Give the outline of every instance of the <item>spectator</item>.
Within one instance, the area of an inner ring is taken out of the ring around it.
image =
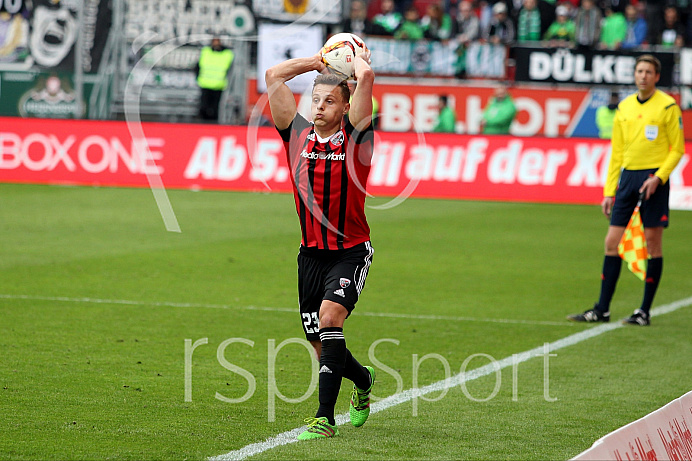
[[[648,43],[651,45],[656,44],[663,28],[664,7],[667,3],[667,0],[645,0],[645,14],[642,16],[647,20],[648,28]],[[638,4],[642,4],[641,0]]]
[[[664,23],[661,31],[654,44],[666,47],[682,47],[685,45],[684,41],[685,31],[684,27],[679,21],[677,8],[673,6],[667,6],[664,11]]]
[[[519,42],[536,41],[540,41],[542,34],[542,24],[540,11],[538,9],[538,4],[537,0],[523,0],[523,7],[519,13],[517,38]]]
[[[514,41],[515,35],[514,23],[509,19],[506,4],[499,2],[493,6],[493,11],[494,17],[488,28],[484,31],[483,38],[490,43],[496,45],[509,45]]]
[[[615,50],[619,49],[626,36],[627,30],[627,22],[622,13],[616,12],[610,9],[606,9],[606,17],[602,25],[600,41],[598,47],[598,48],[603,49]]]
[[[505,3],[508,9],[507,13],[510,19],[511,19],[516,31],[516,26],[518,22],[519,15],[523,6],[523,0],[505,0],[504,2],[501,0],[499,1]]]
[[[570,47],[573,45],[575,36],[575,27],[573,21],[568,18],[569,9],[564,5],[559,5],[556,9],[556,20],[551,25],[544,35],[543,39],[549,41],[549,46],[554,47]]]
[[[385,35],[392,36],[402,23],[402,15],[398,12],[395,11],[395,5],[393,0],[381,0],[381,12],[373,17],[373,34],[378,35]]]
[[[479,18],[479,31],[484,31],[490,24],[493,18],[492,8],[494,5],[490,3],[486,0],[481,0],[477,2],[477,7],[475,9],[476,16]],[[476,4],[475,2],[471,0],[471,4]]]
[[[457,43],[461,46],[467,47],[470,43],[479,37],[480,33],[479,19],[475,13],[471,1],[465,0],[460,3],[458,12],[457,25],[457,31],[458,33],[456,37]]]
[[[466,50],[471,42],[475,41],[479,36],[480,29],[479,20],[474,10],[471,2],[467,0],[463,0],[459,5],[457,23],[457,34],[456,38],[457,46],[456,52],[457,58],[455,65],[455,75],[460,78],[464,77],[466,68]]]
[[[456,124],[456,115],[454,110],[448,106],[448,96],[440,94],[438,102],[439,114],[432,131],[439,133],[454,133]]]
[[[678,14],[678,18],[681,24],[687,24],[690,15],[689,14],[692,9],[692,3],[688,0],[668,0],[666,6],[671,6],[676,7]]]
[[[578,0],[560,0],[559,4],[568,6],[570,14],[569,16],[573,19],[579,7],[580,1]]]
[[[424,38],[424,32],[419,20],[419,14],[417,9],[413,4],[406,9],[404,16],[404,20],[393,36],[398,39],[415,40],[420,40]]]
[[[581,6],[577,12],[575,23],[575,40],[578,47],[583,47],[590,48],[596,45],[600,37],[600,32],[602,16],[600,10],[595,7],[594,0],[582,0]]]
[[[219,103],[223,92],[226,88],[228,84],[227,76],[234,59],[234,52],[223,46],[219,37],[213,37],[210,46],[205,46],[201,51],[199,60],[196,66],[197,82],[201,90],[200,105],[200,117],[204,120],[216,122],[218,120],[219,110]]]
[[[625,38],[622,43],[621,48],[625,50],[639,48],[645,41],[647,34],[647,23],[645,19],[639,17],[636,6],[630,4],[626,7],[625,12],[627,23],[627,30]]]
[[[578,9],[578,5],[576,8],[570,1],[566,0],[561,0],[558,6],[558,7],[563,6],[566,10],[566,17],[573,22],[574,22],[575,17]],[[556,13],[556,18],[557,16],[557,7],[555,11]]]
[[[508,93],[506,84],[500,84],[495,90],[494,95],[491,99],[483,112],[481,122],[483,134],[509,134],[510,126],[516,115],[516,107],[511,97]]]
[[[428,5],[427,10],[427,14],[422,18],[421,23],[425,38],[432,40],[446,41],[454,37],[457,31],[457,25],[455,20],[447,13],[443,9],[441,3],[433,3]]]
[[[600,8],[604,12],[609,9],[615,12],[624,13],[626,8],[629,4],[629,0],[599,0],[599,4]]]
[[[335,29],[332,33],[346,32],[350,32],[360,36],[373,34],[373,24],[367,16],[367,6],[364,0],[352,0],[350,10],[349,17],[344,19],[340,26]]]
[[[399,13],[403,16],[403,15],[408,7],[409,5],[413,3],[413,0],[394,0],[395,6],[395,11]]]
[[[609,104],[599,107],[596,112],[595,121],[599,131],[599,137],[603,139],[611,139],[614,121],[619,101],[618,93],[614,91],[610,93]]]

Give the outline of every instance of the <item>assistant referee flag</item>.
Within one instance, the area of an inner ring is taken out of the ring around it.
[[[622,238],[618,246],[618,253],[623,260],[626,261],[629,269],[632,273],[643,281],[646,276],[648,254],[645,235],[644,234],[644,227],[641,218],[640,211],[641,199],[640,199],[626,228]]]

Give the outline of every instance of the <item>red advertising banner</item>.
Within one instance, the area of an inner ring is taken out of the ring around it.
[[[0,182],[39,183],[63,183],[89,185],[156,187],[287,192],[292,189],[280,138],[273,128],[173,124],[54,120],[0,118]],[[405,198],[409,196],[490,200],[564,203],[600,203],[609,156],[609,142],[595,139],[565,139],[376,132],[375,150],[367,191],[374,196]],[[692,167],[688,167],[689,156],[685,156],[670,178],[673,207],[692,209]]]
[[[431,131],[438,114],[438,97],[443,94],[448,96],[450,106],[454,108],[457,118],[456,134],[476,134],[480,132],[481,115],[496,87],[491,83],[461,82],[451,79],[432,79],[378,78],[372,92],[379,105],[377,121],[379,130],[400,132]],[[569,88],[518,84],[508,89],[517,107],[517,115],[509,133],[516,136],[577,137],[598,137],[598,130],[595,123],[595,115],[597,108],[608,103],[611,89],[600,87]],[[271,119],[266,95],[257,92],[257,80],[248,80],[248,102],[267,118]],[[683,110],[683,125],[692,128],[692,110]],[[299,107],[306,116],[309,112],[309,98],[306,106],[300,103],[301,98],[298,94]],[[679,101],[683,99],[682,109],[692,104],[677,93],[671,93]],[[692,140],[692,132],[688,128],[686,138]],[[631,93],[625,89],[619,96],[624,97]]]

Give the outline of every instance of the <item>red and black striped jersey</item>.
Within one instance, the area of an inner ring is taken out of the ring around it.
[[[348,122],[325,143],[320,143],[315,133],[313,124],[297,113],[290,126],[279,132],[283,140],[291,175],[296,206],[302,232],[302,245],[306,247],[332,250],[349,248],[369,240],[370,231],[365,214],[366,186],[370,170],[374,136],[371,125],[360,133]]]

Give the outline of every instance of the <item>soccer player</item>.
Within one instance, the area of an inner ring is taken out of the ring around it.
[[[370,66],[370,51],[357,54],[354,60],[356,85],[351,104],[348,84],[335,75],[324,74],[317,76],[313,84],[311,104],[312,123],[297,113],[295,98],[285,82],[301,74],[312,71],[325,72],[326,68],[318,54],[311,57],[290,59],[268,69],[265,76],[273,120],[282,138],[290,169],[296,207],[303,236],[298,257],[298,285],[301,320],[306,338],[313,346],[320,362],[319,385],[319,407],[314,418],[306,418],[307,430],[298,436],[299,440],[332,437],[339,434],[334,419],[334,409],[343,376],[354,383],[349,412],[352,424],[357,427],[364,424],[370,412],[369,395],[375,380],[374,368],[362,366],[347,349],[343,329],[345,320],[353,310],[365,283],[374,251],[370,241],[369,229],[364,210],[367,182],[373,150],[372,107],[372,93],[374,74]]]
[[[684,136],[680,109],[673,98],[656,88],[661,69],[660,61],[652,55],[641,55],[636,59],[634,76],[638,91],[619,103],[614,122],[612,136],[612,151],[602,204],[602,213],[611,220],[605,240],[605,256],[603,264],[600,298],[593,308],[581,314],[567,316],[569,320],[580,322],[609,322],[609,307],[620,274],[621,262],[617,248],[640,195],[644,194],[644,200],[640,209],[649,256],[642,304],[624,323],[645,326],[650,324],[650,309],[661,277],[663,264],[662,249],[663,229],[669,225],[669,177],[684,153]]]

